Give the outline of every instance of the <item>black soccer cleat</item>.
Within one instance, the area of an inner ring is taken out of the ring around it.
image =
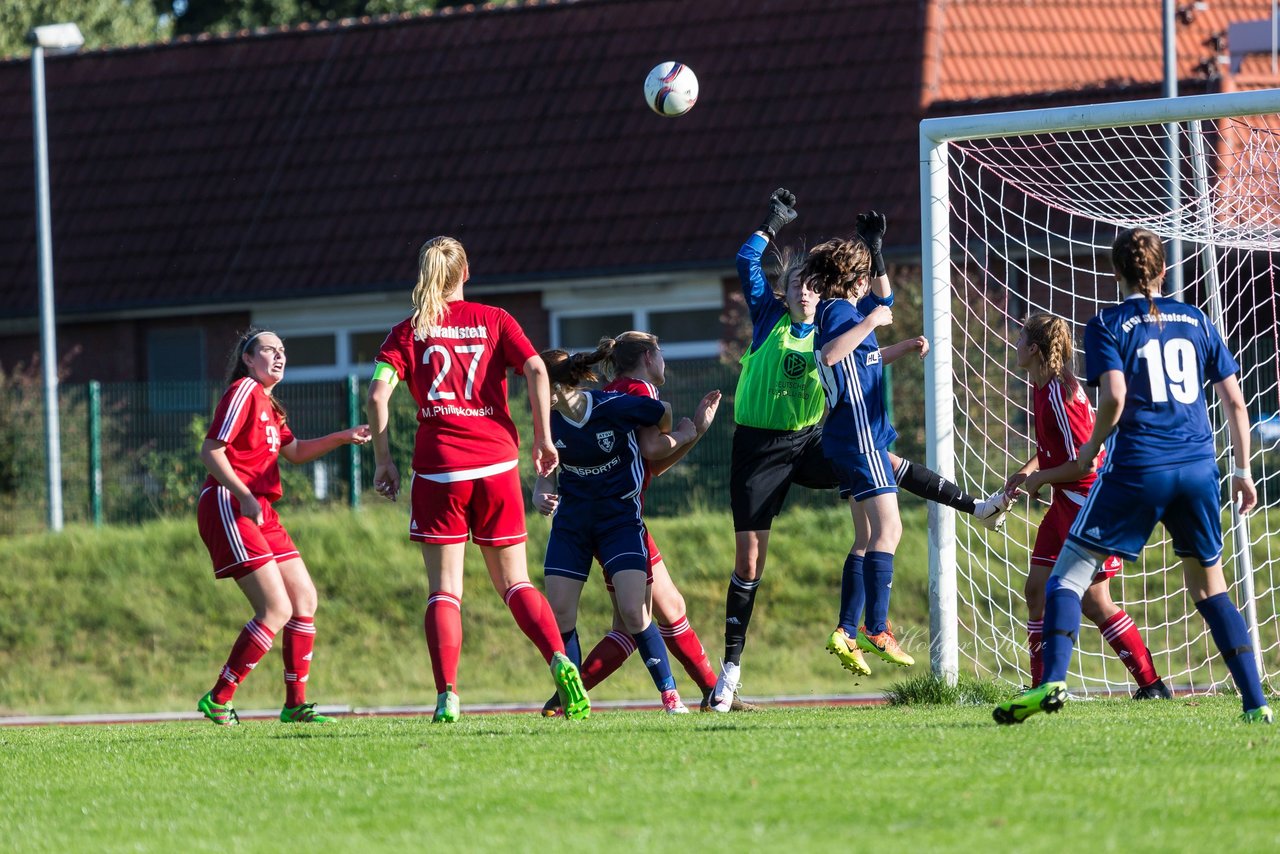
[[[1158,678],[1149,685],[1138,688],[1131,699],[1138,700],[1161,699],[1174,699],[1173,692],[1163,683],[1162,679]]]

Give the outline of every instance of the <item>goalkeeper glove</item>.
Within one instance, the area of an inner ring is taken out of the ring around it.
[[[794,207],[797,198],[792,192],[781,187],[771,194],[769,211],[760,229],[772,239],[776,239],[777,232],[784,226],[796,219],[797,213]]]
[[[873,210],[859,215],[856,222],[856,231],[859,237],[866,243],[871,255],[871,274],[874,279],[886,275],[886,269],[882,254],[883,237],[886,231],[886,219],[884,215]]]

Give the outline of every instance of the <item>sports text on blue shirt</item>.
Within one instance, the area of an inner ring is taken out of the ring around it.
[[[644,464],[635,434],[635,428],[659,424],[666,410],[660,400],[622,393],[591,390],[584,392],[588,402],[582,420],[576,423],[555,409],[551,414],[552,437],[560,458],[559,492],[563,500],[605,501],[632,498],[640,491],[644,476]]]

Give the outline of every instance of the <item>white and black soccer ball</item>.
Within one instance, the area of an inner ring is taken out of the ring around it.
[[[697,102],[699,87],[696,75],[688,65],[674,61],[667,61],[659,64],[650,71],[645,81],[644,88],[645,98],[651,109],[665,117],[678,117],[688,112]]]

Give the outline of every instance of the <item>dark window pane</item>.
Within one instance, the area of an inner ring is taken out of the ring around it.
[[[153,411],[199,411],[206,407],[203,384],[205,365],[204,332],[200,328],[152,329],[147,336],[148,384],[149,403]]]
[[[284,339],[288,367],[333,366],[336,361],[336,337],[332,334],[321,335],[289,336]]]
[[[358,332],[352,334],[352,352],[351,356],[353,364],[362,368],[367,367],[371,368],[374,360],[383,343],[387,336],[387,330],[368,332]]]
[[[634,314],[628,312],[615,314],[568,317],[559,317],[558,324],[560,347],[569,350],[583,350],[594,349],[601,337],[617,335],[632,328],[635,322]]]
[[[650,312],[650,332],[658,336],[662,343],[671,343],[718,340],[722,337],[721,316],[722,312],[720,308],[686,310],[678,312]]]

